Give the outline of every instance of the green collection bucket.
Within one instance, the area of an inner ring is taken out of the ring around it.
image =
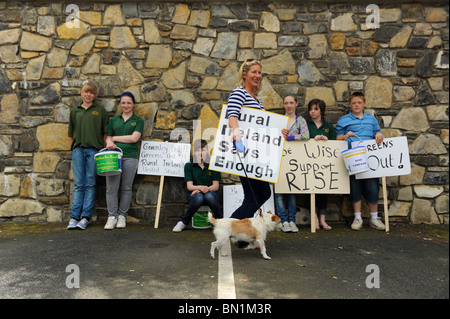
[[[123,153],[121,149],[117,148],[119,150],[109,150],[105,148],[95,154],[95,158],[97,171],[97,175],[102,176],[109,176],[121,174],[122,170],[122,157]]]
[[[204,229],[211,228],[212,226],[210,222],[209,224],[208,218],[208,214],[210,210],[208,206],[203,206],[199,208],[199,210],[193,215],[192,220],[192,227],[198,229]]]

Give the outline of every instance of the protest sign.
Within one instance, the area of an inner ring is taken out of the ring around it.
[[[253,108],[243,107],[240,114],[239,121],[239,125],[242,141],[245,147],[245,151],[240,153],[233,152],[232,132],[228,124],[228,119],[226,116],[226,105],[223,106],[212,155],[208,169],[226,173],[242,176],[246,174],[250,178],[266,181],[273,183],[277,183],[279,175],[280,163],[285,140],[280,131],[287,126],[288,120],[286,116]]]
[[[340,152],[347,149],[347,142],[331,140],[327,141],[316,141],[312,139],[307,141],[290,141],[286,143],[283,152],[282,163],[279,181],[275,186],[275,193],[335,193],[348,194],[350,191],[349,180],[349,176]]]
[[[406,175],[411,173],[411,170],[407,137],[403,136],[402,137],[388,138],[384,138],[382,143],[378,144],[373,140],[360,141],[352,142],[352,147],[357,146],[357,145],[366,147],[367,159],[369,170],[361,173],[355,174],[355,179],[364,179],[382,177],[382,188],[385,220],[386,232],[389,232],[389,223],[386,178],[388,176],[393,176]]]
[[[359,146],[366,146],[367,162],[370,170],[361,173],[355,174],[355,179],[364,179],[368,178],[393,176],[406,175],[411,173],[411,169],[408,144],[406,135],[400,137],[388,138],[384,138],[382,143],[376,144],[375,140],[371,140],[352,142],[352,147]]]
[[[184,166],[190,159],[190,144],[182,143],[174,143],[150,141],[142,141],[139,159],[137,174],[148,175],[160,175],[160,181],[154,229],[158,228],[163,189],[164,185],[164,176],[184,177]]]
[[[229,218],[234,211],[241,206],[244,198],[244,194],[242,185],[227,185],[223,187],[223,218]],[[262,205],[260,209],[264,212],[270,211],[275,214],[275,206],[274,201],[273,190],[271,193],[271,197]],[[271,190],[274,188],[270,185]]]
[[[350,193],[349,176],[340,152],[346,150],[348,145],[346,141],[337,141],[333,140],[325,141],[316,141],[312,139],[307,141],[291,141],[285,144],[280,171],[279,183],[275,185],[275,193],[311,194],[311,205],[310,209],[311,217],[311,232],[315,234],[315,193],[338,193],[345,194]]]
[[[156,141],[142,141],[137,174],[148,175],[170,176],[179,177],[184,177],[184,166],[190,159],[190,144],[182,143],[154,142]]]

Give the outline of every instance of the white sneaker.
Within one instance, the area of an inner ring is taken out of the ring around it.
[[[121,215],[119,215],[118,218],[117,224],[116,228],[125,228],[126,226],[126,217]]]
[[[299,230],[296,225],[292,220],[290,223],[289,221],[289,225],[290,227],[292,232],[298,232]]]
[[[106,225],[105,223],[104,229],[107,230],[111,230],[115,228],[117,224],[117,219],[115,217],[111,216],[109,217],[108,218]]]
[[[370,227],[374,228],[378,230],[385,230],[385,225],[383,223],[380,218],[371,218],[370,221]]]
[[[181,221],[179,221],[173,229],[173,232],[180,232],[184,229],[186,225]]]
[[[85,230],[88,224],[89,224],[89,220],[85,218],[83,218],[77,223],[76,228],[83,230]]]
[[[358,218],[355,218],[351,226],[351,229],[354,230],[361,230],[363,226],[363,220]]]
[[[282,225],[281,230],[284,232],[291,232],[292,230],[290,226],[289,222],[285,221],[287,222],[283,222]]]
[[[71,230],[76,229],[76,225],[78,224],[78,220],[71,218],[67,227],[68,230]]]

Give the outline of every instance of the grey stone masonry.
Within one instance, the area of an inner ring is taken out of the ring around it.
[[[348,111],[348,95],[355,90],[365,92],[368,112],[376,117],[386,137],[407,136],[412,168],[411,175],[387,177],[389,215],[391,221],[418,223],[448,223],[449,207],[449,7],[447,2],[423,1],[382,1],[374,8],[369,1],[330,1],[326,2],[284,1],[215,2],[183,1],[0,1],[0,220],[66,222],[69,218],[73,185],[70,139],[67,135],[69,111],[80,99],[80,87],[89,80],[99,86],[99,101],[112,116],[118,113],[118,95],[127,90],[136,96],[135,112],[145,120],[143,140],[169,141],[175,129],[185,129],[189,132],[188,143],[198,138],[208,129],[216,129],[220,112],[230,93],[237,85],[239,65],[248,58],[260,59],[263,67],[262,89],[259,95],[267,110],[282,113],[282,96],[292,92],[299,97],[299,113],[304,116],[309,99],[320,97],[327,103],[327,120],[333,124]],[[160,177],[136,175],[129,217],[145,221],[154,221]],[[166,178],[160,219],[167,221],[177,220],[186,211],[185,184],[182,178]],[[351,207],[346,196],[330,196],[330,210],[336,211],[341,218],[351,217]],[[95,217],[106,217],[105,180],[99,177]],[[238,182],[237,176],[223,174],[223,185]]]

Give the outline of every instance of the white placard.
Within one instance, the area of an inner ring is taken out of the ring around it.
[[[184,166],[190,159],[190,144],[182,143],[156,142],[154,141],[142,141],[137,174],[148,175],[170,176],[179,177],[184,177]]]
[[[244,194],[242,185],[229,185],[223,186],[223,218],[229,218],[234,211],[241,206],[242,202],[244,198]],[[275,211],[273,189],[272,185],[270,185],[271,189],[271,196],[261,207],[262,211],[266,212],[270,211],[275,214]]]
[[[288,117],[283,115],[252,108],[242,107],[239,120],[239,126],[243,143],[246,148],[245,152],[239,153],[233,153],[232,148],[232,132],[228,125],[228,118],[226,118],[226,105],[224,105],[222,111],[209,167],[212,170],[235,175],[244,176],[246,171],[248,177],[273,183],[277,183],[278,181],[281,157],[285,140],[281,132],[282,129],[287,127]]]
[[[346,150],[348,146],[347,141],[337,141],[333,140],[325,141],[316,141],[312,139],[307,141],[289,141],[285,143],[279,182],[275,186],[275,193],[335,193],[346,194],[350,193],[349,176],[340,152]]]
[[[375,140],[360,141],[352,142],[352,148],[356,146],[366,146],[367,161],[369,165],[369,170],[364,172],[355,174],[355,179],[361,179],[392,176],[406,175],[411,173],[411,169],[408,144],[406,135],[401,137],[384,138],[382,143],[376,144]]]

